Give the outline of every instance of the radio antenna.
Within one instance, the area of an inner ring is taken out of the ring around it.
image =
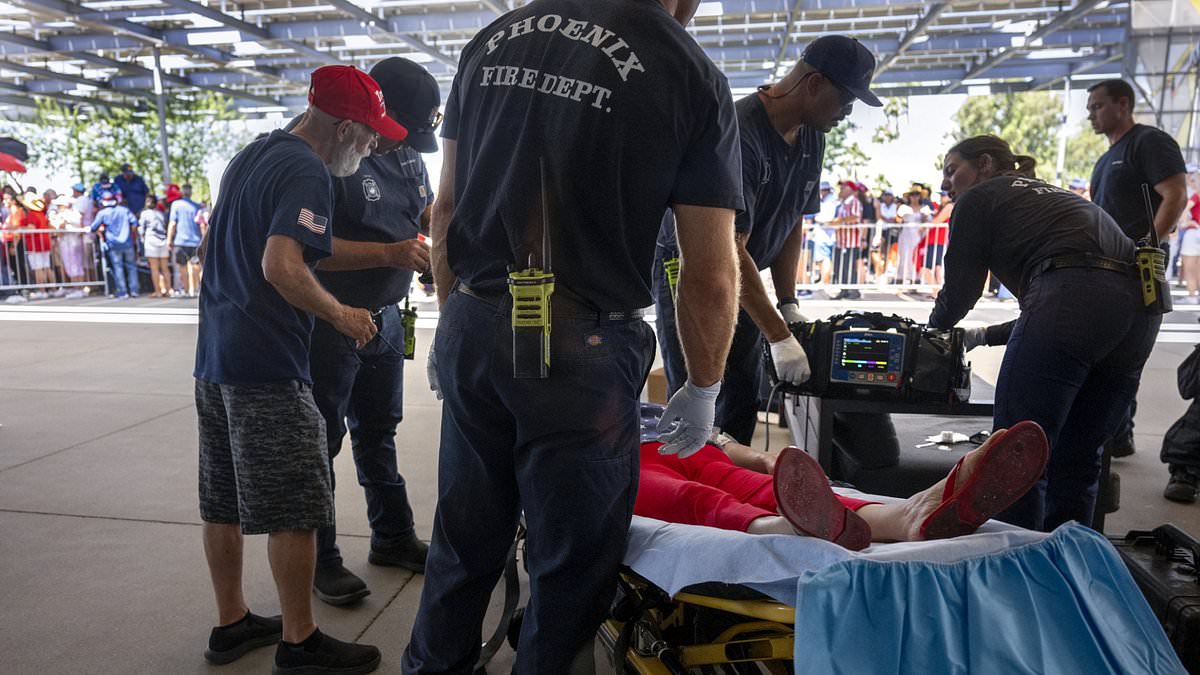
[[[1149,184],[1145,183],[1141,183],[1141,188],[1144,204],[1148,218],[1148,233],[1152,246],[1158,247],[1158,238],[1154,223],[1154,213],[1151,200]]]
[[[552,271],[551,257],[550,224],[548,212],[548,199],[544,156],[539,156],[539,167],[541,187],[542,224],[543,228],[542,254],[544,271],[548,273]]]

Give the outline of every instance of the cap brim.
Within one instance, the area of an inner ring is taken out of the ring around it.
[[[408,136],[408,131],[405,127],[393,120],[390,116],[385,115],[368,125],[374,130],[384,137],[394,141],[404,141]]]
[[[868,89],[864,88],[863,89],[847,88],[857,99],[872,107],[882,107],[883,104],[877,96]]]
[[[435,135],[432,130],[426,129],[410,132],[406,140],[407,144],[419,153],[432,153],[437,152],[438,148]]]

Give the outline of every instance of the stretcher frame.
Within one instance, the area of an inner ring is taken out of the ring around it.
[[[618,590],[609,615],[596,633],[617,674],[635,673],[642,675],[781,675],[793,673],[794,609],[743,586],[720,583],[703,584],[686,588],[673,597],[624,565],[618,577]],[[517,553],[523,549],[525,531],[523,522],[510,549],[503,576],[504,600],[500,621],[481,649],[475,672],[481,673],[506,639],[515,651],[522,617]]]

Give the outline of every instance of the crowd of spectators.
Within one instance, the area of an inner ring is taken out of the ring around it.
[[[799,295],[812,296],[814,285],[837,290],[836,299],[854,299],[862,296],[857,286],[870,284],[940,286],[943,280],[942,268],[953,202],[945,192],[935,201],[928,185],[915,183],[898,197],[893,189],[883,189],[876,195],[863,183],[848,179],[838,182],[836,194],[828,181],[819,185],[820,211],[806,219],[805,245],[798,277],[804,288]]]
[[[70,186],[70,195],[50,189],[40,193],[33,187],[4,186],[0,206],[0,297],[9,304],[50,297],[84,297],[105,281],[110,296],[120,299],[139,296],[146,278],[153,297],[196,297],[201,279],[197,250],[207,224],[208,205],[192,200],[192,186],[171,184],[164,187],[162,199],[150,191],[144,179],[125,163],[114,178],[103,172],[90,187],[81,182]]]

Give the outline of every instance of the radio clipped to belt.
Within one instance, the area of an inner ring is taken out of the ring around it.
[[[1142,187],[1143,200],[1148,214],[1149,245],[1141,245],[1136,249],[1135,262],[1139,286],[1146,311],[1162,315],[1173,310],[1170,290],[1166,278],[1166,255],[1159,246],[1154,221],[1154,213],[1150,197],[1149,186],[1143,182]]]
[[[676,255],[663,261],[663,267],[672,301],[673,303],[677,303],[677,289],[679,280],[680,266],[680,258]]]
[[[407,360],[415,360],[415,334],[417,314],[416,310],[411,308],[407,296],[405,300],[404,308],[401,312],[401,321],[404,333],[404,358]]]
[[[512,298],[511,321],[513,337],[513,378],[518,379],[547,379],[550,375],[551,298],[554,291],[555,277],[552,271],[544,160],[538,159],[541,183],[542,233],[541,244],[544,267],[537,267],[533,254],[529,255],[527,267],[518,271],[510,269],[508,279],[508,288]]]

